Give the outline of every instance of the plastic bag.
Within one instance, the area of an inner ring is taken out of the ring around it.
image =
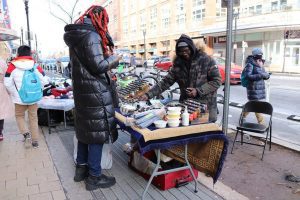
[[[110,143],[108,143],[103,144],[103,145],[101,161],[101,169],[111,169],[113,161],[112,158],[112,144]],[[74,148],[73,155],[74,161],[76,164],[77,154],[77,149],[78,141],[76,137],[76,135],[75,134],[73,138]]]

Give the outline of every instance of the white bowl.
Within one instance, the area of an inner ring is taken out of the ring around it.
[[[175,123],[180,123],[180,118],[168,118],[168,121],[166,122]]]
[[[154,122],[156,128],[165,128],[167,123],[166,121],[162,120],[158,120]]]
[[[179,119],[178,121],[172,122],[168,121],[168,126],[171,127],[178,127],[180,123]]]
[[[179,111],[168,111],[167,114],[170,115],[181,115],[181,112]]]
[[[181,112],[182,108],[180,107],[168,107],[168,109],[167,107],[168,111],[179,112]]]

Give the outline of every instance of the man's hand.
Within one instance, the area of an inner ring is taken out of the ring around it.
[[[139,97],[139,100],[142,101],[148,101],[148,99],[149,99],[147,95],[143,95]]]
[[[189,98],[190,97],[196,97],[197,95],[197,90],[194,88],[188,88],[187,87],[186,92]]]

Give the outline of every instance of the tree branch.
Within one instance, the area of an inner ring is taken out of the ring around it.
[[[79,0],[76,0],[76,1],[72,9],[71,16],[72,16],[71,20],[71,24],[73,21],[75,8]]]
[[[69,23],[67,22],[63,19],[59,17],[52,13],[51,9],[50,11],[50,14],[54,17],[62,21],[67,25]]]

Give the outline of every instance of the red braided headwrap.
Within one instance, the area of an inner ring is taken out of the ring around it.
[[[87,9],[84,14],[79,17],[79,19],[77,19],[75,23],[83,23],[84,21],[84,17],[89,17],[91,20],[93,25],[97,32],[100,36],[102,40],[102,47],[105,55],[106,54],[108,53],[108,47],[107,49],[108,44],[108,40],[106,36],[106,33],[108,33],[108,26],[109,18],[105,8],[104,8],[100,6],[94,5]]]

